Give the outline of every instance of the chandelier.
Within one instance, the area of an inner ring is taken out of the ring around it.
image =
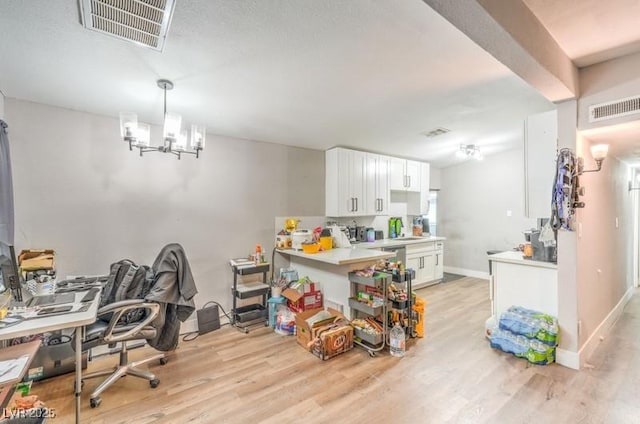
[[[479,146],[472,144],[464,145],[466,144],[461,144],[458,151],[456,151],[456,157],[463,159],[466,158],[472,158],[478,160],[482,160],[483,156],[480,150]]]
[[[170,153],[175,155],[180,159],[182,154],[191,154],[199,158],[199,152],[204,149],[205,144],[206,128],[202,125],[195,124],[191,125],[191,131],[189,135],[187,129],[182,127],[182,117],[177,114],[167,112],[167,90],[171,90],[174,86],[171,81],[164,79],[157,80],[157,86],[164,91],[164,109],[163,144],[159,146],[151,146],[150,141],[150,125],[145,123],[139,122],[135,113],[125,112],[120,113],[120,122],[121,136],[125,142],[128,142],[131,152],[134,148],[138,148],[140,156],[147,152],[157,152]],[[187,140],[189,140],[189,146],[191,150],[187,150]]]

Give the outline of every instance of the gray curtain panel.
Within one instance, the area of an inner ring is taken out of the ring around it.
[[[14,211],[12,173],[9,142],[7,132],[7,123],[0,119],[0,241],[10,245],[14,245]]]

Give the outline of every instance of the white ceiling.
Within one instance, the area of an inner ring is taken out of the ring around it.
[[[456,162],[454,152],[460,143],[478,143],[486,154],[513,148],[521,141],[521,123],[525,116],[554,107],[546,100],[420,0],[335,0],[327,1],[299,0],[285,4],[255,0],[178,1],[164,53],[147,50],[85,29],[80,25],[77,0],[4,0],[0,5],[0,58],[0,88],[7,96],[113,116],[126,109],[138,112],[143,120],[161,123],[161,92],[154,83],[159,77],[174,80],[177,89],[169,93],[169,109],[182,114],[187,122],[205,122],[210,133],[319,149],[340,145],[425,160],[442,167]],[[640,0],[576,1],[523,0],[573,61],[581,67],[640,50]],[[613,136],[620,140],[611,153],[633,161],[640,127],[635,125],[610,128],[586,134],[589,139],[602,141]],[[421,134],[439,126],[453,131],[430,140]]]
[[[544,0],[522,0],[537,17],[568,56],[579,68],[640,51],[640,0],[566,0],[562,1]]]
[[[480,144],[485,155],[515,147],[521,140],[523,118],[531,114],[550,109],[554,106],[420,0],[302,0],[279,2],[259,0],[178,0],[164,52],[155,52],[82,28],[76,0],[3,0],[0,4],[0,59],[0,88],[6,96],[102,114],[117,116],[120,111],[136,111],[144,121],[162,122],[162,93],[154,81],[160,78],[172,79],[176,88],[168,95],[168,110],[182,114],[185,121],[206,123],[209,133],[319,149],[339,145],[431,161],[436,167],[456,163],[454,152],[460,143]],[[436,127],[446,127],[452,132],[431,140],[420,134]]]

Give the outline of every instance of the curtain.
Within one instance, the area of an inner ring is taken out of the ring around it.
[[[0,241],[10,245],[14,245],[14,204],[13,193],[12,174],[9,143],[7,132],[7,123],[0,119]]]

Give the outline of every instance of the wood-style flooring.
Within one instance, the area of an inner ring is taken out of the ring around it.
[[[296,344],[295,337],[280,336],[267,328],[257,327],[247,335],[227,326],[189,342],[182,342],[165,366],[151,365],[161,380],[159,388],[151,389],[146,381],[130,377],[123,378],[102,395],[102,405],[95,409],[89,408],[89,393],[100,380],[88,380],[84,388],[82,402],[82,423],[95,423],[327,423],[640,423],[640,297],[634,296],[611,333],[589,361],[589,367],[578,372],[558,365],[537,366],[490,348],[484,337],[484,323],[490,311],[487,281],[466,277],[455,281],[419,290],[419,295],[427,299],[426,337],[410,342],[406,356],[399,359],[384,353],[372,359],[359,348],[323,362]],[[52,422],[58,424],[73,422],[73,375],[66,375],[33,384],[33,391],[59,414]],[[92,361],[89,370],[103,368],[118,358],[114,357]],[[130,353],[133,359],[149,353],[146,347]]]

